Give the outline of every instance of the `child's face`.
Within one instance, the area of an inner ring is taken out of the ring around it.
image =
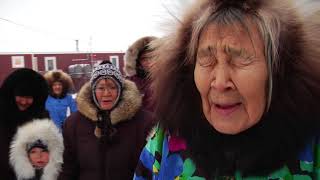
[[[34,167],[39,168],[44,168],[47,164],[49,161],[49,152],[41,148],[35,147],[30,150],[28,155],[31,163]]]

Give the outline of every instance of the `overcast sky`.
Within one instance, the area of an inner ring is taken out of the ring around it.
[[[76,51],[76,40],[79,40],[79,51],[126,51],[129,45],[139,38],[146,35],[162,36],[165,28],[167,27],[161,26],[164,22],[173,21],[173,17],[169,15],[168,11],[178,17],[185,6],[194,0],[0,0],[0,52],[55,52]],[[296,0],[302,4],[306,1],[312,0]]]
[[[79,47],[80,51],[125,51],[130,44],[140,37],[148,35],[159,36],[163,35],[163,27],[160,25],[173,18],[169,15],[168,10],[174,15],[191,0],[0,0],[0,52],[49,52],[72,51],[76,51],[76,45],[75,40],[79,40]]]

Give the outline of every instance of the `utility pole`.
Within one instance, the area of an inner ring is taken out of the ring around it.
[[[75,40],[76,44],[76,52],[79,52],[79,40]]]
[[[89,44],[90,54],[90,59],[92,70],[93,68],[93,64],[94,66],[92,55],[92,36],[90,36]]]

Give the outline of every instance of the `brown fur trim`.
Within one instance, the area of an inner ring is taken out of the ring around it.
[[[151,70],[152,87],[157,104],[159,108],[157,113],[160,119],[170,119],[167,113],[167,106],[171,101],[171,97],[175,97],[177,102],[179,96],[175,95],[175,90],[179,95],[183,88],[190,89],[195,87],[192,83],[188,84],[180,82],[185,81],[189,82],[189,79],[193,80],[193,64],[195,60],[190,58],[188,46],[191,38],[193,23],[197,20],[207,7],[210,7],[212,11],[217,8],[218,2],[225,5],[229,2],[225,0],[198,0],[189,9],[184,11],[184,15],[180,21],[176,23],[174,31],[162,38],[162,43],[157,47],[153,53],[155,57],[154,65]],[[317,77],[311,81],[317,81],[319,77],[315,75],[319,68],[319,28],[319,18],[313,18],[307,17],[302,21],[303,16],[296,13],[298,9],[291,0],[278,1],[276,0],[252,0],[238,2],[232,1],[238,6],[244,5],[243,10],[251,6],[251,10],[266,16],[275,24],[279,23],[279,28],[272,31],[279,31],[278,50],[277,48],[278,55],[277,60],[284,69],[279,69],[275,72],[276,80],[283,76],[284,71],[289,72],[292,67],[301,75],[306,73],[299,73],[307,66],[311,69],[314,75],[307,73],[308,75]],[[179,105],[184,101],[182,96],[181,102],[176,104]],[[163,95],[164,91],[168,95]],[[183,76],[180,74],[184,71]]]
[[[176,25],[175,29],[163,38],[163,43],[153,52],[156,58],[151,69],[151,76],[153,93],[156,104],[155,116],[161,121],[161,125],[171,132],[184,137],[187,141],[191,156],[197,166],[206,173],[210,179],[215,179],[209,175],[215,176],[215,170],[220,170],[222,175],[234,174],[234,170],[239,170],[245,175],[260,175],[268,173],[284,165],[289,161],[294,160],[298,153],[308,140],[319,132],[319,122],[320,114],[318,109],[320,101],[320,32],[320,15],[315,13],[306,17],[298,13],[300,7],[295,7],[293,0],[285,0],[281,1],[275,0],[238,0],[199,0],[192,4],[188,10],[183,11],[184,15]],[[237,135],[229,136],[218,133],[207,121],[203,115],[201,98],[194,82],[194,64],[196,60],[197,40],[203,27],[199,27],[200,16],[207,23],[205,18],[211,17],[217,13],[230,13],[233,9],[242,13],[245,17],[256,18],[257,22],[268,24],[268,29],[274,41],[272,52],[277,55],[271,57],[274,68],[272,72],[273,83],[271,104],[269,110],[257,125]],[[195,44],[191,45],[191,39]]]
[[[74,89],[74,85],[71,76],[61,70],[55,70],[53,71],[48,71],[44,76],[46,80],[48,83],[50,91],[50,94],[52,94],[52,86],[54,82],[61,82],[63,86],[63,92],[62,94],[64,95],[69,92],[73,90]]]
[[[128,81],[130,80],[125,80],[124,83],[122,95],[118,104],[111,112],[111,123],[114,124],[131,119],[136,113],[140,108],[142,103],[142,98],[134,82]],[[76,99],[78,107],[79,112],[80,112],[91,120],[95,122],[97,121],[97,116],[98,110],[93,101],[92,93],[90,83],[86,83],[80,90],[78,94]]]
[[[149,43],[158,38],[151,36],[145,36],[147,37],[143,37],[135,41],[128,49],[125,54],[125,58],[124,56],[125,62],[124,69],[123,69],[126,75],[130,77],[136,75],[136,62],[139,54],[141,50],[143,50]]]

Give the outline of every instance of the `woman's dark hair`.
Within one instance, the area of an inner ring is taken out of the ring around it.
[[[13,118],[11,119],[2,118],[2,122],[3,121],[12,125],[17,123],[20,124],[32,118],[48,117],[47,111],[45,109],[45,104],[48,94],[48,86],[46,81],[42,75],[36,72],[31,69],[26,68],[22,68],[14,71],[5,79],[1,87],[0,92],[1,109],[3,110],[4,114],[3,116],[6,117],[7,116]],[[15,101],[15,96],[30,96],[33,98],[33,102],[31,106],[25,111],[21,112],[18,108]],[[17,120],[22,122],[14,122]]]

